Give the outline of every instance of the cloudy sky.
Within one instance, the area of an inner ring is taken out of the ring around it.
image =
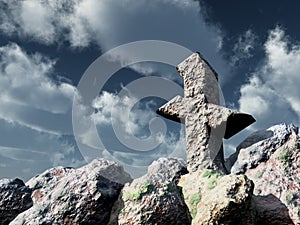
[[[116,47],[129,42],[147,40],[159,40],[175,43],[192,51],[199,51],[217,71],[224,97],[227,106],[253,115],[257,121],[248,130],[225,142],[225,150],[227,154],[250,132],[284,122],[299,125],[300,119],[300,31],[298,26],[300,2],[291,0],[288,4],[281,1],[272,2],[227,0],[228,1],[156,0],[0,0],[0,177],[19,177],[25,180],[46,169],[55,166],[80,166],[95,157],[103,157],[120,161],[130,171],[138,171],[140,175],[152,160],[161,156],[173,156],[184,157],[184,133],[180,125],[157,116],[154,111],[179,90],[151,84],[151,80],[142,80],[139,90],[156,90],[141,100],[129,88],[129,84],[138,80],[155,76],[180,86],[182,82],[174,67],[160,63],[138,63],[122,69],[109,78],[91,103],[92,113],[84,106],[76,108],[76,113],[82,117],[74,119],[86,126],[75,138],[73,130],[72,117],[73,96],[79,93],[77,86],[88,68],[98,57]],[[165,97],[159,95],[162,89],[170,90]],[[90,123],[96,126],[97,135],[91,131]],[[157,128],[166,129],[164,135]],[[132,140],[138,141],[133,147]],[[101,146],[96,138],[101,139]]]

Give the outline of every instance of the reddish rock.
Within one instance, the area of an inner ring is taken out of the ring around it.
[[[69,224],[107,224],[109,221],[111,210],[114,203],[117,199],[122,188],[125,182],[131,181],[130,176],[124,172],[123,167],[114,162],[110,162],[103,159],[96,159],[89,164],[78,169],[58,167],[48,170],[41,174],[31,179],[27,183],[33,190],[32,198],[34,203],[32,207],[26,211],[18,215],[11,223],[11,225],[56,224],[68,225]]]
[[[259,221],[265,221],[265,224],[300,224],[300,138],[298,134],[298,128],[292,125],[287,126],[280,124],[265,130],[273,132],[267,136],[261,131],[255,133],[248,138],[241,144],[242,148],[238,156],[234,169],[243,168],[243,172],[255,183],[254,193],[257,197],[253,197],[257,207]],[[255,157],[258,155],[264,155],[264,157]],[[255,139],[260,141],[256,143],[253,142]],[[255,161],[257,158],[264,159]],[[252,143],[249,141],[252,137]],[[241,167],[242,164],[247,166]],[[260,138],[258,134],[262,135]]]

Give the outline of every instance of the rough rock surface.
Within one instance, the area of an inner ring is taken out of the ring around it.
[[[295,127],[289,136],[281,135],[277,136],[279,140],[274,139],[275,149],[270,144],[269,149],[273,154],[268,154],[268,160],[261,162],[254,168],[247,168],[245,175],[239,174],[223,175],[211,170],[205,170],[188,173],[184,160],[162,158],[152,163],[149,167],[146,175],[132,181],[120,165],[102,159],[98,159],[87,165],[78,169],[58,167],[46,171],[26,182],[27,188],[21,180],[1,180],[0,185],[0,194],[2,198],[2,224],[9,224],[3,219],[18,214],[14,210],[14,205],[22,208],[21,213],[10,224],[98,224],[120,225],[155,224],[189,224],[198,225],[205,224],[260,225],[275,224],[279,225],[300,224],[300,138]],[[9,211],[4,210],[8,203],[13,209]],[[258,143],[267,136],[256,137]]]
[[[33,203],[31,198],[31,194],[32,192],[30,188],[26,187],[23,181],[19,179],[1,179],[0,182],[0,224],[3,225],[9,224],[9,222],[13,220],[18,214],[26,210],[31,207]]]
[[[289,136],[293,133],[298,133],[298,128],[293,125],[280,124],[271,127],[265,130],[258,131],[253,133],[247,138],[237,147],[237,151],[232,155],[228,158],[229,166],[227,167],[231,167],[231,174],[232,173],[245,173],[248,169],[255,168],[258,164],[262,162],[266,162],[277,148],[281,146],[287,141]]]
[[[34,203],[32,207],[21,214],[11,222],[11,225],[18,224],[22,225],[31,224],[29,225],[38,224],[107,224],[109,220],[110,214],[114,201],[116,201],[124,183],[131,181],[130,176],[124,172],[123,167],[114,162],[110,162],[103,159],[98,159],[85,166],[78,169],[66,168],[59,167],[51,169],[38,176],[31,179],[27,183],[33,190],[32,196]]]
[[[186,131],[186,141],[187,163],[188,170],[191,172],[197,171],[199,169],[211,169],[216,170],[222,173],[227,173],[224,162],[222,139],[224,136],[229,138],[255,121],[252,116],[245,114],[241,114],[243,118],[241,121],[239,113],[221,106],[219,98],[219,89],[216,72],[211,67],[201,56],[199,53],[194,53],[178,65],[177,69],[179,73],[183,78],[184,82],[184,97],[177,96],[157,110],[158,114],[179,122],[185,123]],[[231,117],[230,121],[240,120],[238,123],[234,122],[226,124]]]
[[[294,224],[289,215],[289,211],[285,204],[284,204],[277,198],[274,195],[270,194],[269,195],[263,196],[252,196],[252,198],[257,214],[256,219],[257,217],[257,224],[260,225],[292,225]]]
[[[179,184],[183,189],[184,197],[193,218],[192,223],[194,225],[221,224],[231,225],[248,224],[255,224],[254,218],[255,216],[252,207],[251,199],[253,188],[253,183],[243,175],[222,175],[211,170],[205,170],[203,171],[199,171],[187,174],[181,177]]]
[[[144,176],[135,180],[131,183],[125,185],[119,200],[116,205],[118,209],[116,215],[118,215],[118,223],[116,223],[116,219],[112,218],[111,224],[128,225],[128,224],[135,225],[163,224],[182,225],[187,225],[191,223],[191,218],[187,207],[184,201],[181,188],[176,185],[181,175],[187,173],[185,162],[182,160],[161,158],[150,165],[148,169],[148,173]]]
[[[285,144],[280,147],[270,156],[268,161],[260,163],[257,167],[251,169],[247,169],[246,174],[255,184],[254,192],[257,196],[255,200],[257,206],[259,218],[267,224],[293,224],[290,219],[296,224],[300,224],[300,137],[296,133],[292,133]],[[271,147],[270,151],[272,151]]]

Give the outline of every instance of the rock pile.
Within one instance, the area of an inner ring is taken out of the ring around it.
[[[298,134],[298,128],[292,125],[279,124],[268,129],[256,132],[238,146],[239,152],[237,159],[231,170],[233,172],[242,172],[255,183],[254,198],[253,198],[257,208],[259,221],[269,224],[283,224],[300,224],[300,138]]]
[[[180,159],[172,159],[162,158],[154,162],[149,166],[147,174],[133,181],[118,163],[97,159],[85,166],[77,169],[58,167],[50,169],[31,179],[25,184],[19,179],[14,180],[4,179],[0,180],[0,224],[10,224],[14,225],[31,224],[105,224],[113,225],[138,224],[204,224],[250,224],[300,224],[300,138],[295,126],[281,124],[253,134],[242,143],[243,148],[239,147],[240,153],[237,157],[237,162],[245,162],[250,165],[252,158],[245,159],[245,155],[250,157],[254,154],[241,154],[242,151],[253,150],[253,145],[262,147],[258,151],[268,156],[254,163],[250,167],[246,166],[242,173],[225,175],[212,170],[204,170],[188,173],[185,162]]]
[[[120,199],[118,203],[122,208],[118,216],[118,223],[114,223],[119,225],[136,224],[163,224],[186,225],[191,224],[191,217],[183,196],[181,188],[177,185],[180,176],[187,173],[185,162],[183,160],[162,158],[151,164],[148,169],[148,173],[144,176],[135,180],[131,184],[126,184],[121,193]]]
[[[98,159],[85,166],[78,169],[67,168],[59,167],[48,170],[41,174],[33,178],[26,183],[28,189],[32,190],[32,194],[33,206],[16,217],[10,224],[12,225],[55,224],[107,224],[110,217],[110,212],[114,203],[117,199],[124,183],[131,181],[130,175],[124,172],[123,168],[116,163],[101,159]]]
[[[255,215],[252,209],[252,203],[253,183],[245,175],[223,175],[211,170],[207,170],[203,171],[199,171],[184,175],[178,184],[183,187],[183,192],[185,200],[188,206],[193,219],[192,224],[195,225],[218,224],[234,224],[238,225],[247,224],[255,224]]]

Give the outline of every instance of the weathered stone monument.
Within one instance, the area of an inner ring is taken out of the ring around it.
[[[179,73],[183,78],[184,82],[184,96],[177,96],[158,109],[157,113],[165,117],[175,121],[185,123],[186,131],[186,140],[187,162],[188,170],[191,172],[201,169],[212,169],[223,173],[227,173],[224,163],[223,147],[222,140],[223,136],[226,140],[254,122],[256,121],[251,115],[240,113],[224,107],[220,105],[220,96],[217,73],[212,68],[202,57],[199,53],[194,53],[178,65],[177,69]]]

